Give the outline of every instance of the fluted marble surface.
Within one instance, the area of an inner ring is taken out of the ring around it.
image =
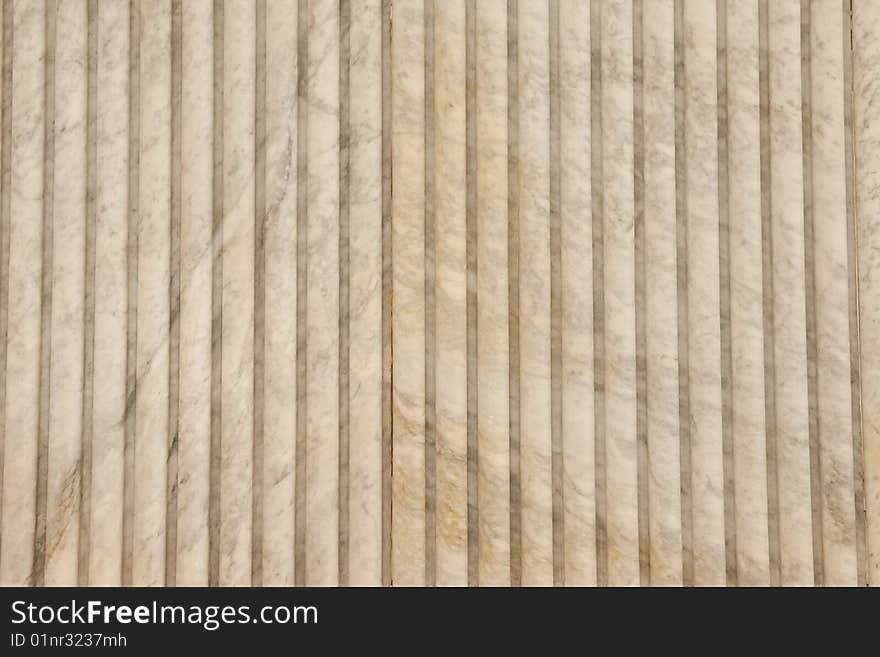
[[[880,6],[866,0],[8,0],[2,3],[0,99],[0,582],[4,585],[880,585]]]

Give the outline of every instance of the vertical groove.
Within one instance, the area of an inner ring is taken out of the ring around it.
[[[633,113],[634,201],[635,309],[637,405],[637,471],[638,527],[640,586],[651,586],[651,571],[648,421],[647,350],[646,244],[645,221],[645,152],[643,6],[643,0],[633,0]]]
[[[132,583],[134,512],[135,453],[137,378],[137,300],[138,278],[138,241],[140,154],[140,8],[138,0],[130,0],[129,48],[129,163],[127,196],[128,208],[127,243],[126,396],[125,415],[122,562],[122,584],[129,587]]]
[[[591,0],[590,11],[591,83],[590,99],[591,135],[591,203],[592,225],[593,281],[594,402],[594,441],[597,585],[608,586],[608,551],[606,489],[607,483],[606,461],[605,402],[604,239],[603,229],[604,213],[603,176],[601,44],[601,0]]]
[[[41,334],[40,338],[39,417],[37,460],[35,529],[32,581],[34,586],[43,587],[45,580],[47,513],[48,458],[49,439],[52,289],[53,275],[54,165],[55,54],[57,0],[49,0],[46,4],[45,27],[44,82],[44,127],[43,178],[41,302],[40,315]]]
[[[213,0],[213,111],[212,234],[212,316],[211,337],[212,341],[211,360],[211,434],[209,480],[209,566],[208,584],[216,587],[219,583],[220,557],[221,460],[222,344],[222,299],[223,261],[222,257],[224,197],[223,180],[223,116],[224,88],[223,81],[224,59],[224,5],[222,0]]]
[[[824,586],[822,486],[821,459],[818,426],[817,357],[816,321],[815,307],[816,299],[814,265],[813,184],[812,133],[811,25],[811,0],[801,0],[801,74],[804,217],[805,269],[806,325],[809,425],[809,451],[810,455],[812,527],[814,582],[816,586]]]
[[[306,477],[306,407],[307,361],[306,357],[308,261],[307,227],[308,223],[307,170],[307,131],[308,110],[307,105],[308,77],[308,35],[309,31],[308,0],[299,0],[297,16],[297,194],[297,283],[296,358],[296,387],[295,502],[295,537],[294,541],[295,585],[300,586],[305,585]]]
[[[716,41],[717,119],[719,246],[720,359],[723,493],[724,523],[724,543],[726,584],[735,586],[738,582],[733,422],[732,346],[731,321],[731,283],[730,208],[728,93],[727,0],[716,0]]]
[[[265,255],[266,195],[266,79],[267,74],[266,25],[267,17],[266,0],[256,0],[255,89],[255,138],[254,194],[255,228],[254,281],[254,389],[252,503],[251,586],[262,586],[263,581],[264,435],[265,389],[266,260]]]
[[[760,124],[760,175],[762,230],[764,382],[765,400],[767,500],[768,504],[768,537],[770,580],[771,586],[780,586],[781,580],[779,481],[777,446],[775,334],[773,271],[772,190],[770,135],[769,35],[769,0],[759,0],[759,102]]]
[[[339,0],[339,162],[339,302],[338,383],[339,387],[338,450],[338,586],[347,586],[349,578],[349,521],[350,397],[350,351],[350,149],[351,134],[350,125],[350,33],[351,13],[350,0]]]
[[[92,470],[93,458],[92,450],[94,425],[93,413],[94,409],[95,299],[96,239],[97,206],[96,202],[97,186],[97,116],[98,0],[89,0],[87,8],[88,33],[87,40],[87,96],[86,185],[85,262],[83,386],[81,461],[81,472],[79,496],[79,524],[77,566],[77,585],[81,587],[89,585]]]
[[[182,79],[182,0],[173,0],[171,19],[171,181],[170,196],[170,264],[169,309],[170,325],[169,329],[168,440],[167,465],[165,546],[165,586],[174,586],[176,582],[177,536],[178,453],[179,435],[180,367],[180,308],[181,242],[181,123]]]
[[[510,578],[512,586],[521,586],[522,576],[520,432],[520,372],[519,329],[519,243],[520,239],[519,220],[519,116],[518,81],[518,0],[507,0],[507,66],[508,120],[507,124],[508,144],[508,257],[509,267],[508,290],[509,364],[509,400],[510,516]]]
[[[466,221],[467,349],[467,505],[468,585],[479,586],[479,505],[478,402],[477,301],[477,163],[476,52],[476,0],[466,0],[466,110]]]
[[[676,248],[677,270],[678,366],[681,500],[682,560],[683,585],[692,587],[694,580],[693,537],[693,506],[691,472],[691,449],[689,395],[687,264],[687,208],[686,131],[685,63],[684,6],[683,0],[675,0],[674,11],[675,164]]]
[[[381,440],[382,458],[382,537],[381,580],[383,586],[391,586],[391,579],[392,445],[392,353],[392,299],[391,185],[391,0],[383,0],[382,9],[381,61],[382,91],[382,233],[382,317],[381,321],[382,351],[382,436]]]
[[[858,586],[867,585],[866,540],[866,514],[861,406],[861,376],[859,351],[858,284],[859,276],[856,244],[855,209],[855,171],[854,106],[855,98],[852,55],[852,0],[842,0],[843,21],[844,101],[847,239],[850,356],[852,420],[852,434],[856,557]]]
[[[561,171],[560,148],[561,131],[560,112],[560,43],[559,0],[551,0],[549,7],[549,166],[550,250],[550,285],[551,411],[551,466],[552,502],[553,583],[557,586],[563,585],[565,580],[563,476],[562,393],[562,324],[561,201]]]
[[[307,361],[306,357],[308,268],[308,209],[307,182],[308,178],[307,141],[308,110],[307,106],[308,84],[308,37],[309,33],[308,0],[299,0],[297,15],[297,227],[296,375],[296,385],[295,502],[294,514],[295,532],[294,543],[295,585],[302,587],[305,583],[306,479]]]
[[[860,284],[863,280],[860,264],[865,267],[864,278],[867,295],[876,287],[876,279],[871,273],[872,228],[878,224],[869,216],[859,217],[859,202],[865,200],[867,212],[873,200],[870,193],[865,197],[865,188],[860,184],[851,194],[853,215],[851,219],[852,240],[849,252],[854,271],[851,275],[855,292],[854,307],[859,380],[854,396],[858,401],[859,427],[861,432],[860,467],[858,485],[861,490],[862,507],[856,506],[856,521],[864,522],[864,561],[865,575],[863,585],[873,587],[879,586],[876,539],[877,533],[874,524],[880,520],[876,511],[877,498],[876,473],[879,464],[876,459],[877,428],[871,423],[875,413],[872,399],[876,399],[876,383],[869,365],[865,382],[862,378],[861,368],[876,349],[872,343],[876,336],[872,331],[872,315],[876,317],[867,296],[862,300]],[[855,11],[854,2],[849,2],[849,33],[847,42],[850,50],[848,66],[850,75],[851,103],[852,174],[854,183],[858,182],[859,145],[864,145],[869,154],[875,146],[865,135],[859,140],[856,120],[861,121],[862,129],[867,132],[869,123],[865,122],[866,115],[871,116],[870,88],[866,84],[865,76],[860,72],[859,98],[856,94],[855,64],[853,60],[856,54]],[[870,62],[872,49],[866,49],[861,42],[858,60],[860,67]],[[859,237],[861,228],[865,228],[864,261],[860,252]],[[862,327],[867,329],[866,350],[862,353],[861,336]],[[867,419],[863,413],[863,395],[867,397]],[[868,181],[877,172],[868,164]],[[859,34],[859,39],[867,37],[869,33],[863,29]],[[862,313],[863,306],[867,315],[863,322]],[[866,491],[866,479],[871,482]],[[857,115],[857,106],[862,115]],[[860,17],[864,15],[860,8]]]
[[[5,471],[6,359],[7,353],[9,276],[11,188],[11,149],[12,69],[13,26],[13,6],[6,1],[2,6],[2,116],[0,116],[0,165],[0,491],[4,490],[3,481]],[[0,554],[2,554],[2,532],[0,532]],[[2,505],[0,505],[0,526],[2,526]]]
[[[424,203],[425,297],[425,520],[426,586],[434,586],[436,582],[436,444],[436,318],[435,271],[436,257],[434,191],[435,186],[434,177],[434,0],[424,0],[424,27],[425,33],[424,60],[424,98],[425,180]]]

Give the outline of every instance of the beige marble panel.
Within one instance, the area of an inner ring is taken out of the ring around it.
[[[736,552],[737,583],[742,586],[768,586],[770,582],[766,445],[767,425],[765,419],[762,230],[761,161],[761,141],[759,107],[759,2],[731,2],[726,4],[727,150],[728,254],[721,254],[722,262],[728,257],[729,279],[732,426]]]
[[[253,416],[254,356],[254,202],[255,18],[255,5],[245,0],[228,0],[223,6],[223,181],[222,256],[222,325],[220,474],[219,585],[249,585],[251,576]]]
[[[394,5],[395,36],[392,40],[392,156],[396,173],[392,199],[393,286],[392,291],[394,348],[393,353],[393,418],[392,581],[402,585],[424,585],[426,572],[425,543],[425,286],[424,192],[425,180],[424,135],[424,73],[422,65],[425,54],[423,0],[397,0]]]
[[[548,7],[540,3],[519,2],[518,6],[519,186],[519,321],[520,359],[520,442],[522,542],[522,585],[553,585],[553,555],[551,457],[550,314],[549,117],[549,24]]]
[[[382,309],[384,298],[382,284],[383,255],[382,152],[382,0],[366,0],[352,4],[350,48],[350,163],[349,196],[350,207],[349,392],[350,451],[349,462],[349,584],[374,586],[382,583],[383,536],[382,531],[382,399],[383,356]]]
[[[171,27],[171,1],[143,1],[139,7],[140,19],[139,123],[140,129],[138,160],[137,315],[137,371],[134,464],[132,584],[143,586],[163,585],[165,576],[166,501],[165,496],[168,432],[170,281],[170,255],[171,113],[170,109],[171,75],[170,41]]]
[[[119,0],[18,0],[3,3],[0,211],[0,583],[118,585],[847,585],[880,580],[880,438],[878,432],[876,115],[879,9],[859,0],[480,0]]]
[[[80,504],[82,413],[84,378],[84,332],[86,225],[86,156],[87,44],[88,32],[87,3],[81,0],[58,2],[56,12],[56,31],[70,36],[57,41],[55,54],[54,165],[58,175],[54,179],[53,202],[53,231],[51,345],[49,395],[49,434],[51,438],[48,451],[46,529],[46,585],[71,586],[77,584]]]
[[[467,360],[466,251],[465,68],[465,0],[435,3],[434,20],[434,161],[435,224],[436,402],[437,478],[437,585],[467,585]]]
[[[7,291],[6,402],[4,413],[4,444],[2,522],[2,552],[0,556],[0,584],[21,586],[33,584],[34,547],[36,508],[37,455],[40,387],[40,335],[42,263],[44,108],[45,2],[19,1],[4,5],[4,12],[11,11],[16,44],[12,59],[12,93],[17,102],[12,103],[11,186],[9,204],[9,234],[4,237],[9,250]]]
[[[508,271],[507,239],[508,235],[507,118],[507,8],[504,0],[492,0],[476,4],[476,113],[477,151],[476,155],[477,215],[477,367],[478,433],[479,581],[481,585],[508,585],[510,581],[510,513]]]
[[[676,279],[677,263],[675,197],[675,151],[674,54],[674,0],[664,1],[643,3],[642,19],[644,75],[645,192],[644,211],[646,249],[645,253],[647,430],[649,461],[649,516],[651,585],[680,585],[682,581],[682,552],[680,474],[678,354]]]
[[[810,422],[808,410],[805,275],[804,194],[802,124],[801,45],[800,0],[783,0],[768,3],[768,70],[770,93],[769,121],[770,127],[770,179],[772,248],[773,327],[775,375],[774,388],[777,440],[777,478],[779,495],[780,577],[782,585],[812,585],[814,581],[810,440]]]
[[[8,247],[10,228],[9,206],[10,186],[3,183],[0,187],[0,446],[5,458],[6,414],[6,366],[8,316],[8,290],[9,268]],[[4,64],[0,82],[0,105],[10,106],[8,96],[11,90],[6,82],[12,78]],[[3,27],[0,31],[0,48],[4,47],[4,39],[8,40],[11,29],[7,32],[7,27],[12,25],[10,9],[0,8],[0,15]],[[2,534],[4,527],[2,520],[3,500],[0,498],[0,584],[4,584],[2,564]],[[4,122],[0,137],[0,153],[4,145],[8,153],[11,135],[6,131]],[[7,175],[8,165],[5,161],[0,166],[0,181],[11,177],[11,170]],[[3,467],[0,467],[0,495],[5,493],[2,478]],[[2,50],[4,54],[8,51],[8,47]]]
[[[861,400],[864,459],[865,492],[867,515],[867,579],[870,586],[880,586],[880,306],[876,303],[880,295],[880,74],[880,6],[874,3],[857,2],[853,6],[853,57],[855,164],[857,223],[859,314]]]
[[[602,59],[602,140],[604,284],[605,360],[605,435],[607,491],[608,584],[616,586],[639,585],[639,562],[636,445],[635,291],[633,145],[632,14],[631,1],[603,2],[601,15]]]
[[[717,117],[716,46],[716,7],[709,2],[686,2],[684,8],[684,80],[686,143],[685,161],[687,186],[687,286],[688,368],[691,465],[691,487],[693,518],[693,551],[694,585],[724,585],[725,578],[724,482],[723,478],[721,405],[718,197],[718,159],[716,122],[706,117]]]
[[[210,480],[211,410],[211,291],[213,271],[212,252],[212,186],[204,183],[212,178],[213,92],[213,6],[210,0],[183,3],[181,19],[182,39],[181,153],[180,300],[180,386],[178,446],[177,543],[177,581],[178,585],[205,586],[209,580],[209,526],[208,519]]]
[[[262,553],[263,585],[294,585],[295,477],[297,392],[296,383],[297,287],[297,157],[299,136],[297,132],[297,76],[298,58],[297,26],[300,19],[296,0],[266,3],[266,171],[265,278],[265,359],[263,484]]]
[[[337,553],[338,447],[338,393],[339,228],[338,224],[339,198],[338,178],[339,172],[339,83],[339,14],[337,4],[326,0],[309,2],[308,91],[308,262],[306,415],[306,516],[305,577],[308,585],[335,585],[338,577]]]
[[[593,397],[593,345],[592,250],[590,168],[590,19],[588,3],[577,0],[563,0],[559,5],[560,125],[560,182],[562,310],[562,409],[564,533],[564,584],[569,585],[594,585],[596,581],[596,553]]]
[[[97,169],[95,244],[95,281],[93,423],[88,578],[89,585],[105,586],[118,585],[122,582],[123,537],[124,458],[126,397],[127,311],[129,301],[127,292],[128,248],[129,98],[129,5],[125,3],[108,3],[97,15],[97,76],[98,98],[96,133]]]
[[[840,3],[827,0],[814,0],[811,4],[810,27],[811,71],[812,213],[813,243],[812,248],[815,291],[816,372],[819,454],[822,489],[822,532],[825,585],[856,585],[857,577],[853,468],[853,433],[850,376],[850,355],[846,189],[845,185],[844,116],[844,74],[843,11]]]

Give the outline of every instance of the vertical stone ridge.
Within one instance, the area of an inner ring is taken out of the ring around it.
[[[685,67],[684,0],[674,0],[674,76],[675,98],[675,187],[677,266],[678,344],[679,425],[680,451],[682,553],[682,576],[684,586],[692,586],[694,581],[693,528],[693,514],[689,388],[687,266],[687,193],[685,107]]]
[[[867,135],[860,135],[860,130],[870,131],[871,101],[876,93],[874,84],[869,83],[872,73],[870,62],[876,62],[876,45],[855,41],[867,38],[878,17],[875,10],[858,5],[859,19],[866,25],[856,34],[856,4],[849,2],[850,88],[852,92],[852,141],[853,181],[858,185],[853,194],[853,242],[850,252],[855,270],[857,350],[859,359],[859,389],[858,394],[860,429],[862,433],[860,482],[863,506],[856,508],[858,523],[860,514],[865,524],[865,585],[875,587],[879,585],[878,574],[877,524],[880,520],[876,507],[880,497],[877,493],[877,471],[880,461],[877,457],[877,427],[872,424],[877,390],[876,381],[868,367],[862,379],[862,367],[876,356],[876,310],[869,307],[870,293],[877,288],[871,269],[873,257],[872,244],[876,244],[876,219],[869,216],[875,200],[870,193],[870,186],[876,179],[876,169],[872,170],[869,157],[876,145]],[[858,180],[859,161],[868,163],[865,185]],[[864,281],[867,294],[863,303],[860,285]],[[862,330],[866,334],[866,349],[862,350]],[[865,202],[864,215],[859,216],[859,204]],[[860,234],[864,228],[864,243],[860,245]],[[859,149],[863,144],[867,153],[860,153]]]
[[[10,2],[2,4],[2,110],[0,110],[0,148],[0,490],[2,490],[5,467],[6,385],[6,367],[8,322],[9,270],[11,210],[11,148],[12,70],[13,30],[13,8]],[[2,554],[2,532],[0,532],[0,554]],[[0,523],[2,523],[2,505],[0,505]]]
[[[647,356],[647,306],[645,202],[645,166],[644,65],[643,0],[634,0],[632,13],[633,27],[633,101],[634,217],[636,373],[636,405],[638,532],[640,586],[651,586],[651,569],[649,471]]]
[[[266,49],[266,0],[256,0],[255,58],[255,128],[254,132],[255,148],[254,183],[255,235],[254,273],[254,365],[253,378],[254,394],[252,487],[251,586],[263,586],[263,557],[264,451],[265,375],[266,274],[265,229],[267,214],[266,191],[266,81],[267,74]]]
[[[309,27],[308,0],[299,0],[297,16],[297,194],[297,277],[296,340],[296,385],[295,498],[294,516],[295,520],[294,546],[295,556],[295,586],[305,585],[306,512],[306,486],[307,370],[307,342],[308,238],[308,137],[307,133],[308,119],[308,77]]]
[[[769,37],[769,0],[759,0],[759,91],[761,220],[762,230],[764,382],[765,400],[767,493],[768,507],[768,536],[770,579],[771,586],[779,586],[781,582],[781,561],[779,487],[776,407],[775,316],[774,308],[773,263],[772,192],[770,133]]]
[[[51,346],[51,336],[53,261],[54,175],[55,59],[57,0],[47,0],[45,19],[44,84],[44,121],[43,184],[41,277],[40,335],[39,416],[36,479],[36,502],[33,567],[31,578],[33,586],[41,587],[45,584],[49,439]]]
[[[338,586],[347,586],[349,577],[349,494],[350,396],[350,210],[350,143],[351,139],[350,120],[350,33],[351,13],[350,0],[339,0],[339,146],[340,150],[338,179],[339,189],[339,303],[338,377],[339,397],[338,438],[339,442],[338,463]]]
[[[77,564],[77,586],[88,586],[89,580],[92,469],[93,459],[92,453],[94,417],[95,295],[97,195],[97,116],[98,0],[89,0],[87,7],[87,109],[86,170],[85,259],[83,385],[81,461],[81,471],[79,497],[79,526]]]
[[[857,238],[855,212],[855,125],[853,120],[855,98],[853,64],[852,0],[841,0],[843,15],[844,103],[846,190],[847,242],[850,353],[853,463],[856,546],[857,580],[859,586],[866,586],[867,579],[866,509],[864,475],[864,461],[862,429],[860,347],[859,326],[859,313]]]
[[[507,71],[508,115],[507,130],[508,140],[507,163],[508,185],[508,256],[509,268],[508,291],[509,359],[509,418],[510,434],[509,438],[510,480],[510,577],[512,586],[520,586],[522,581],[521,498],[520,427],[519,280],[519,115],[518,82],[518,0],[507,0]]]
[[[222,299],[223,265],[222,249],[223,235],[223,149],[223,135],[224,5],[222,0],[214,0],[213,9],[213,103],[212,244],[212,319],[211,336],[212,342],[211,361],[211,435],[209,477],[209,586],[219,585],[220,557],[221,458],[222,346]]]
[[[137,382],[137,306],[138,274],[138,240],[140,160],[140,7],[138,0],[130,0],[129,16],[129,162],[127,200],[128,207],[127,242],[126,396],[125,415],[122,562],[122,584],[127,587],[132,585],[134,538],[135,447]]]
[[[550,269],[550,316],[551,442],[552,521],[553,567],[553,581],[556,586],[564,586],[565,579],[563,474],[562,395],[562,334],[561,191],[561,169],[560,148],[561,132],[560,109],[560,43],[559,0],[551,0],[549,7],[549,149]]]
[[[477,92],[476,29],[477,0],[467,0],[465,8],[466,28],[466,51],[465,55],[466,77],[466,193],[466,233],[467,377],[467,505],[468,585],[479,586],[479,482],[478,425],[477,278],[477,120],[476,96]]]
[[[382,0],[381,52],[382,100],[382,190],[382,314],[381,325],[382,347],[382,436],[381,440],[382,460],[382,535],[381,580],[383,587],[392,585],[391,575],[392,533],[391,529],[392,507],[392,433],[393,429],[392,392],[392,270],[391,193],[392,187],[391,164],[391,0]]]
[[[177,503],[179,463],[178,459],[180,380],[180,294],[181,256],[181,118],[182,82],[182,0],[173,0],[171,19],[171,173],[170,200],[170,296],[169,357],[168,443],[167,454],[165,553],[165,586],[174,586],[176,582],[177,538]]]
[[[434,0],[424,0],[424,26],[425,34],[424,57],[424,121],[425,155],[424,228],[425,270],[425,498],[425,524],[426,586],[434,586],[436,582],[436,502],[436,330],[436,299],[435,288],[436,242],[435,238],[434,181]]]
[[[722,431],[722,452],[725,562],[726,581],[727,585],[736,585],[738,580],[736,518],[735,473],[733,429],[732,335],[731,330],[731,277],[730,218],[730,167],[728,98],[727,0],[716,0],[716,48],[718,175],[720,332],[721,354],[720,363]]]
[[[590,96],[591,108],[591,197],[593,272],[593,334],[594,356],[595,492],[597,585],[608,586],[607,492],[605,413],[605,383],[604,252],[603,222],[604,218],[603,168],[601,48],[601,0],[591,0],[590,10],[591,84]]]
[[[824,566],[822,488],[822,469],[818,420],[816,306],[814,242],[813,196],[812,119],[811,20],[811,0],[801,0],[800,9],[801,33],[801,77],[804,215],[806,325],[809,425],[809,438],[814,582],[816,586],[824,586]]]
[[[859,339],[859,316],[857,238],[855,222],[855,165],[854,106],[855,98],[853,68],[852,0],[842,0],[843,24],[844,102],[845,185],[846,189],[848,305],[851,385],[853,467],[857,580],[858,586],[865,586],[867,582],[866,506],[865,497],[861,401],[861,376]]]

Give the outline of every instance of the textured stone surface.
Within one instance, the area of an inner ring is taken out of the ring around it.
[[[880,10],[870,0],[13,0],[2,4],[0,39],[0,585],[502,585],[855,585],[880,583]]]

